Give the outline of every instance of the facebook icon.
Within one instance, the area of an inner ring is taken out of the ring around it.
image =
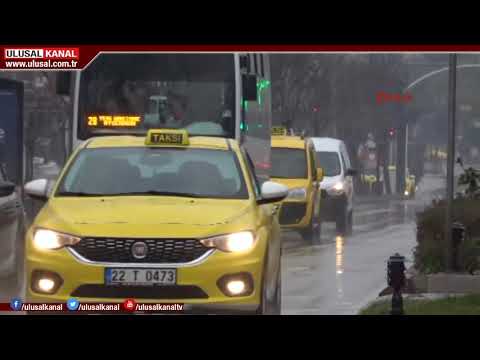
[[[21,310],[22,306],[22,300],[18,298],[13,298],[10,304],[12,309],[12,310],[16,311]]]

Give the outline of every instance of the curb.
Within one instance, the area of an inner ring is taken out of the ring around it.
[[[462,297],[470,294],[467,293],[418,293],[414,294],[402,293],[403,300],[436,300],[455,297]],[[392,296],[391,294],[380,296],[370,302],[364,306],[363,306],[358,310],[357,315],[358,315],[363,311],[369,307],[376,304],[387,303],[391,302]]]

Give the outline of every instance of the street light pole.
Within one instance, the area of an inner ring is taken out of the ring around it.
[[[446,247],[446,260],[447,270],[451,271],[453,266],[452,251],[452,231],[453,209],[454,176],[455,154],[455,132],[456,128],[455,124],[456,106],[456,81],[457,57],[455,53],[449,54],[449,78],[448,101],[448,139],[447,172],[447,193],[446,216]]]

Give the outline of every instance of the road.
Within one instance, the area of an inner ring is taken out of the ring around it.
[[[415,244],[415,212],[423,208],[444,190],[444,180],[439,177],[431,177],[421,183],[415,200],[371,199],[367,201],[357,201],[355,210],[353,235],[346,238],[336,237],[334,226],[323,226],[322,245],[311,246],[294,233],[284,235],[284,253],[282,267],[282,314],[354,315],[371,300],[375,299],[386,286],[386,269],[388,257],[397,252],[408,258],[407,267],[412,264]]]
[[[440,195],[444,188],[444,177],[430,177],[420,184],[416,199],[407,201],[383,198],[360,199],[356,202],[354,220],[354,234],[346,238],[336,238],[333,224],[324,224],[322,232],[322,244],[314,246],[308,244],[296,233],[285,233],[282,269],[282,314],[355,314],[362,307],[375,298],[386,285],[386,262],[389,256],[397,252],[412,260],[412,250],[415,245],[415,225],[414,221],[415,211],[424,207],[435,196]],[[0,281],[0,302],[10,301],[12,297],[22,295],[10,282]]]

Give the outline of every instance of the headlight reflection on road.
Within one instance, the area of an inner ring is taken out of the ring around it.
[[[343,252],[344,238],[341,236],[337,236],[336,239],[336,273],[338,274],[342,274],[343,272]]]
[[[344,242],[344,238],[341,236],[337,236],[335,240],[336,244],[336,278],[337,296],[340,301],[343,301],[343,275],[342,277],[343,271],[343,258]]]

